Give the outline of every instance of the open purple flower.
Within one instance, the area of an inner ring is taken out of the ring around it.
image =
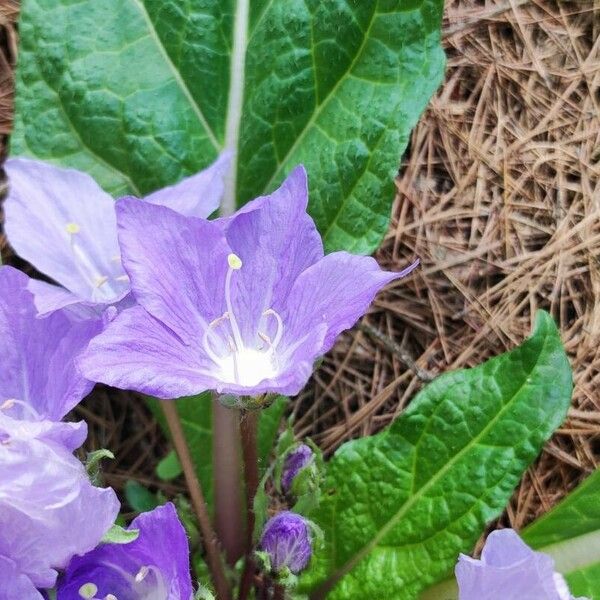
[[[352,326],[368,307],[378,290],[390,281],[407,275],[416,264],[399,273],[383,272],[372,258],[337,252],[324,256],[322,243],[314,223],[306,211],[308,198],[306,172],[299,166],[274,193],[251,202],[231,217],[212,221],[182,216],[167,208],[124,199],[116,205],[123,264],[131,280],[132,291],[139,306],[123,311],[90,345],[80,361],[85,374],[94,380],[167,398],[191,395],[207,389],[249,397],[272,391],[289,395],[298,393],[309,378],[315,359],[329,350],[340,332]]]
[[[488,537],[481,556],[480,561],[461,554],[456,569],[460,600],[574,600],[563,577],[554,571],[554,561],[550,556],[531,550],[520,538],[514,530],[506,529],[492,532]]]
[[[6,232],[10,243],[19,255],[66,289],[41,284],[33,288],[40,313],[46,313],[69,304],[80,302],[103,305],[115,304],[129,293],[129,280],[121,264],[117,233],[114,201],[89,175],[75,170],[59,168],[43,162],[22,158],[14,158],[6,161],[5,166],[9,181],[9,193],[5,202]],[[174,185],[155,192],[144,198],[145,203],[156,205],[166,205],[185,215],[206,217],[217,209],[223,192],[223,176],[228,168],[230,157],[227,152],[207,169]]]
[[[291,573],[296,574],[305,569],[309,562],[312,554],[312,543],[310,529],[306,519],[299,515],[289,511],[285,511],[277,514],[266,523],[259,545],[260,550],[268,556],[272,572],[278,573],[287,568]]]
[[[93,336],[101,331],[102,323],[99,317],[91,318],[80,317],[74,310],[68,308],[57,311],[45,318],[38,318],[33,295],[28,288],[30,280],[26,275],[8,266],[2,266],[0,270],[0,354],[2,358],[2,368],[0,372],[0,409],[8,416],[33,420],[45,418],[58,421],[91,390],[93,383],[82,376],[75,367],[75,359]]]
[[[85,423],[58,423],[46,420],[29,421],[13,419],[0,410],[0,590],[19,590],[25,595],[12,597],[24,600],[41,598],[32,588],[48,588],[54,585],[58,569],[63,569],[74,555],[84,553],[94,548],[114,522],[119,510],[119,503],[112,489],[97,488],[91,484],[82,464],[72,453],[85,439],[87,431]]]
[[[193,593],[189,565],[189,551],[187,538],[173,505],[169,503],[136,517],[129,528],[139,530],[139,537],[129,544],[104,544],[83,556],[73,558],[58,585],[57,600],[71,600],[116,598],[126,600],[191,600]]]

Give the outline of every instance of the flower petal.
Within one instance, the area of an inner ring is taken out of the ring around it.
[[[131,581],[141,569],[151,567],[156,572],[148,574],[157,581],[158,577],[169,595],[164,600],[191,600],[193,593],[189,565],[189,550],[187,536],[172,503],[168,503],[149,512],[140,514],[129,527],[140,531],[137,539],[127,544],[105,544],[83,556],[76,557],[72,560],[58,586],[58,600],[79,598],[78,591],[83,584],[92,582],[97,588],[97,597],[104,597],[110,593],[118,597],[131,597]],[[118,594],[115,584],[123,589],[122,596]]]
[[[400,273],[383,271],[373,258],[353,255],[345,252],[337,252],[328,255],[307,269],[297,278],[285,304],[274,306],[275,310],[281,311],[285,327],[282,345],[286,345],[301,337],[302,333],[321,324],[327,325],[327,332],[320,354],[327,352],[332,346],[336,338],[342,331],[351,327],[367,310],[379,290],[388,283],[409,274],[419,263],[415,263]]]
[[[232,155],[231,151],[225,151],[209,167],[191,176],[184,179],[175,185],[163,188],[145,197],[144,201],[153,204],[165,206],[183,215],[203,218],[207,218],[218,209],[224,192],[224,179],[228,172]]]
[[[0,413],[0,432],[8,443],[0,444],[0,464],[2,471],[0,482],[0,554],[14,561],[19,571],[30,578],[38,588],[52,587],[56,578],[56,570],[64,568],[73,555],[87,552],[97,545],[106,531],[112,526],[119,510],[119,503],[113,490],[98,488],[90,483],[83,465],[70,451],[54,440],[63,436],[51,432],[53,427],[62,428],[63,423],[50,423],[42,437],[35,437],[39,424],[14,420]],[[28,427],[34,428],[34,432],[27,432]]]
[[[53,420],[59,420],[91,390],[93,383],[82,376],[74,367],[74,360],[92,337],[98,334],[103,324],[100,317],[84,319],[78,317],[68,308],[57,311],[45,318],[38,318],[33,296],[28,289],[30,281],[26,275],[7,265],[0,268],[0,352],[3,361],[0,373],[0,403],[8,399],[23,401],[41,416]],[[27,418],[27,411],[23,412],[21,405],[15,405],[15,411]]]
[[[186,343],[191,343],[201,337],[209,323],[223,314],[226,309],[224,300],[225,278],[227,270],[227,255],[231,252],[221,230],[215,223],[191,217],[185,217],[165,207],[150,205],[136,199],[126,198],[117,203],[118,226],[123,264],[131,280],[132,291],[138,303],[154,316],[170,328]]]
[[[307,176],[303,167],[296,167],[277,191],[267,196],[261,197],[247,204],[233,216],[216,221],[225,229],[228,242],[234,253],[241,258],[243,265],[233,278],[233,306],[236,313],[245,315],[243,338],[254,338],[263,313],[279,300],[287,296],[294,282],[303,271],[323,257],[323,248],[320,236],[312,219],[306,212],[308,199]]]
[[[81,299],[102,303],[113,303],[128,292],[128,281],[121,279],[123,271],[120,265],[113,200],[86,174],[75,170],[58,168],[43,162],[20,158],[6,160],[5,167],[9,181],[9,192],[5,202],[6,232],[10,243],[19,255]]]
[[[205,374],[207,366],[200,349],[184,344],[176,334],[148,313],[140,306],[135,306],[120,313],[106,328],[103,333],[94,338],[80,357],[79,366],[85,376],[96,381],[124,389],[135,390],[165,399],[169,399],[196,394],[211,387],[212,379]]]
[[[0,600],[43,600],[43,596],[35,587],[28,577],[19,572],[15,563],[7,557],[0,556]]]

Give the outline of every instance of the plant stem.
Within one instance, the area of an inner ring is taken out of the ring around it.
[[[217,595],[218,600],[231,600],[231,590],[225,572],[219,549],[219,543],[211,522],[201,485],[198,479],[184,434],[175,401],[162,401],[161,405],[170,431],[172,440],[183,470],[193,508],[197,516],[203,539],[208,563]]]
[[[258,488],[259,482],[257,439],[257,432],[258,412],[253,411],[242,413],[240,424],[241,437],[244,465],[246,497],[246,510],[247,514],[246,525],[246,554],[245,563],[240,585],[239,600],[246,600],[251,589],[255,568],[255,564],[253,556],[254,546],[253,536],[255,524],[254,499]]]
[[[218,536],[225,551],[227,562],[233,566],[244,553],[243,526],[242,473],[239,422],[239,411],[227,408],[221,405],[215,395],[213,402],[213,467],[215,507],[215,524]]]

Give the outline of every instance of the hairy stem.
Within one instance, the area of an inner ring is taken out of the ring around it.
[[[225,572],[219,549],[219,543],[211,522],[201,485],[198,479],[184,434],[175,401],[162,401],[161,405],[170,431],[172,440],[183,470],[193,508],[197,516],[206,552],[207,561],[219,600],[230,600],[232,596],[231,591]]]
[[[252,586],[253,576],[256,567],[253,556],[254,546],[253,536],[255,524],[254,499],[258,488],[259,482],[257,439],[257,430],[258,414],[254,412],[246,412],[242,414],[240,424],[241,438],[243,454],[246,496],[246,509],[247,513],[246,526],[246,545],[245,549],[246,555],[245,564],[240,585],[239,600],[246,600]]]
[[[215,522],[217,533],[225,551],[226,559],[230,565],[234,565],[244,552],[244,541],[241,533],[244,529],[243,521],[242,478],[239,420],[239,411],[226,408],[215,397],[213,401],[213,460],[215,511]]]

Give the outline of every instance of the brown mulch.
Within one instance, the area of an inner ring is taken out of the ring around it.
[[[447,0],[443,37],[449,60],[445,81],[417,127],[401,170],[392,224],[377,257],[386,268],[401,268],[416,254],[423,263],[417,274],[382,293],[361,325],[345,335],[326,358],[307,389],[294,406],[297,434],[311,436],[329,453],[349,438],[377,432],[398,415],[431,374],[476,364],[515,345],[528,335],[536,308],[548,309],[557,321],[572,362],[575,380],[573,405],[569,417],[522,480],[502,521],[519,528],[552,506],[597,466],[600,455],[600,52],[600,5],[599,1],[521,0]],[[168,447],[145,408],[125,393],[101,388],[83,403],[80,414],[91,421],[91,447],[110,446],[118,460],[107,466],[108,482],[119,489],[131,477],[173,493],[175,487],[157,482],[153,467]],[[9,133],[12,67],[15,59],[15,1],[0,0],[0,136]]]

